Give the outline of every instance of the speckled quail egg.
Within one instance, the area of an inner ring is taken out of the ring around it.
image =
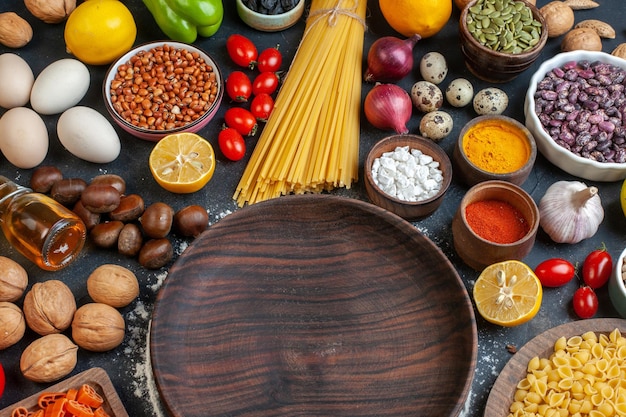
[[[450,82],[450,83],[446,89],[445,94],[447,100],[452,106],[457,107],[463,107],[467,105],[472,101],[474,94],[473,86],[470,81],[464,78],[457,78]]]
[[[476,113],[480,115],[502,114],[504,112],[508,105],[509,100],[506,92],[498,88],[490,87],[480,90],[475,96],[473,102],[473,106]]]
[[[437,110],[443,106],[443,94],[438,86],[428,81],[418,81],[411,87],[411,98],[415,107],[422,112],[426,113]]]
[[[420,134],[425,137],[437,142],[446,137],[453,129],[453,120],[449,113],[439,110],[426,113],[422,118],[419,126]]]
[[[440,52],[427,52],[422,58],[420,62],[420,72],[424,80],[437,84],[441,83],[445,78],[448,72],[448,68],[445,57]]]

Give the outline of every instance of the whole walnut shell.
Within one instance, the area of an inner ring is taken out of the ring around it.
[[[20,368],[23,375],[28,379],[35,382],[44,383],[55,381],[60,379],[67,375],[75,368],[77,361],[77,355],[78,347],[66,336],[62,334],[50,334],[35,340],[23,351],[20,361]]]
[[[31,26],[25,19],[13,12],[0,13],[0,44],[12,48],[21,48],[30,42],[33,35],[33,31]]]
[[[4,302],[0,302],[0,350],[8,348],[21,340],[25,332],[26,326],[23,314],[18,306],[10,302],[2,301]]]
[[[67,329],[71,324],[76,308],[76,302],[73,294],[67,285],[58,280],[50,280],[40,283],[35,283],[25,297],[23,305],[24,314],[28,325],[32,330],[41,335],[45,335],[55,333],[59,333]]]
[[[139,286],[138,281],[134,273],[128,269],[118,265],[110,264],[104,264],[95,269],[90,275],[87,280],[87,289],[90,296],[95,302],[103,303],[117,308],[126,306],[132,302],[139,294]]]
[[[36,17],[46,23],[54,24],[64,21],[76,7],[76,0],[24,0],[24,3],[27,9]]]
[[[84,349],[97,352],[102,352],[110,350],[120,345],[124,338],[125,332],[125,323],[121,314],[115,308],[103,303],[89,303],[82,306],[76,311],[72,324],[72,338],[77,345]]]
[[[565,52],[577,50],[598,51],[602,51],[602,40],[595,30],[588,28],[580,27],[582,28],[576,28],[566,33],[561,43],[561,50]]]
[[[0,301],[8,301],[12,302],[18,300],[23,294],[28,284],[28,275],[25,269],[21,265],[9,258],[0,255]]]
[[[566,33],[574,26],[575,18],[573,9],[563,2],[558,0],[554,0],[541,7],[539,10],[545,20],[548,31],[548,37],[552,38],[560,36]]]

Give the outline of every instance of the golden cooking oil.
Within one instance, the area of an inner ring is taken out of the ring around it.
[[[19,185],[0,175],[0,226],[8,242],[23,255],[43,269],[52,271],[62,269],[76,259],[84,246],[86,237],[86,228],[82,220],[70,210],[55,200],[43,194],[34,192],[30,189]]]

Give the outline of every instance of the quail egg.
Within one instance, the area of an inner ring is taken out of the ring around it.
[[[422,58],[420,62],[420,72],[424,80],[437,84],[441,83],[445,78],[448,72],[448,68],[445,57],[440,52],[427,52]]]
[[[480,115],[494,115],[501,114],[504,112],[508,105],[509,100],[506,92],[498,88],[490,87],[480,90],[475,96],[473,102],[473,106],[476,113]]]
[[[437,110],[443,106],[443,94],[438,86],[428,81],[418,81],[411,87],[411,98],[414,106],[419,110],[425,113]]]
[[[446,112],[438,110],[427,113],[423,116],[420,122],[419,129],[421,135],[434,141],[437,142],[446,137],[453,129],[453,118]]]
[[[445,92],[446,99],[452,106],[457,107],[463,107],[467,105],[472,101],[474,94],[473,86],[470,81],[464,78],[457,78],[450,82]]]

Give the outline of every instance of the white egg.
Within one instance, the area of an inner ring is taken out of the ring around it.
[[[65,148],[76,157],[94,163],[106,163],[111,162],[118,157],[121,149],[121,145],[119,137],[111,123],[100,113],[96,110],[92,108],[84,106],[75,106],[63,112],[59,118],[57,125],[57,134],[60,141]]]
[[[75,59],[70,58],[66,58],[55,61],[43,69],[41,73],[37,76],[33,85],[30,97],[31,107],[37,112],[45,115],[58,114],[78,104],[88,91],[90,83],[90,74],[88,69],[85,64]]]
[[[45,158],[48,152],[49,144],[48,132],[45,123],[39,114],[29,108],[23,107],[14,107],[3,114],[0,120],[0,149],[7,160],[18,168],[29,169],[39,165]]]
[[[18,55],[13,53],[4,53],[0,55],[0,107],[9,109],[16,107],[25,106],[29,100],[31,91],[34,81],[34,75],[32,69],[26,61]]]

